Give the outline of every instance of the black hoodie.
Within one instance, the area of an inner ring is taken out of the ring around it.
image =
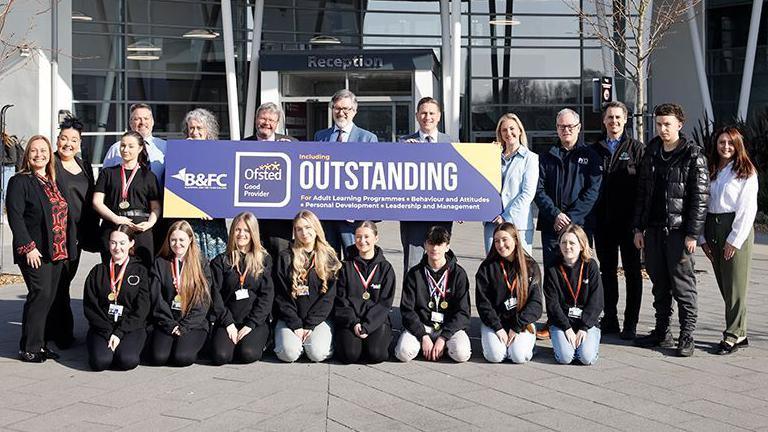
[[[97,264],[90,272],[85,282],[83,296],[83,310],[91,330],[106,338],[113,334],[121,339],[127,333],[137,330],[146,328],[150,305],[149,285],[150,281],[146,267],[137,260],[131,258],[127,264],[119,294],[116,301],[109,301],[108,297],[111,292],[109,262]],[[115,304],[123,306],[122,314],[117,321],[108,313],[110,304]],[[115,275],[119,273],[118,267]]]
[[[237,269],[233,267],[229,253],[224,252],[211,261],[211,270],[213,278],[213,283],[211,292],[214,312],[216,321],[220,327],[225,328],[231,324],[244,325],[252,329],[266,324],[273,305],[274,297],[274,286],[272,280],[272,258],[265,252],[263,272],[255,279],[252,273],[248,273],[244,279],[242,288],[248,291],[248,297],[237,300],[236,293],[240,288],[240,276]],[[239,252],[239,268],[245,269],[245,255]]]
[[[459,265],[453,252],[449,250],[446,254],[446,263],[438,272],[433,272],[429,267],[427,255],[423,256],[421,262],[409,270],[404,281],[401,299],[400,310],[404,327],[419,340],[426,334],[424,326],[432,327],[431,313],[436,311],[439,304],[429,308],[430,292],[425,270],[431,273],[432,277],[437,281],[447,269],[448,273],[446,300],[448,304],[447,311],[440,308],[439,312],[444,314],[444,320],[440,327],[442,337],[449,340],[455,332],[467,329],[470,319],[470,302],[468,277],[464,269]]]
[[[528,325],[537,321],[542,315],[542,302],[541,275],[538,264],[531,258],[527,259],[528,283],[528,296],[525,304],[520,311],[517,307],[507,311],[505,303],[510,296],[509,290],[504,280],[504,275],[500,265],[500,257],[485,259],[476,273],[476,307],[481,320],[486,325],[496,332],[502,328],[506,331],[511,329],[518,333],[524,330]],[[504,262],[510,283],[518,276],[512,271],[510,263]]]
[[[307,283],[309,294],[292,298],[292,268],[293,252],[290,248],[281,252],[278,259],[275,272],[275,308],[277,319],[284,321],[287,327],[293,330],[301,328],[311,330],[328,318],[332,312],[336,289],[337,277],[331,277],[327,282],[327,290],[325,294],[321,293],[322,281],[318,276],[314,268],[309,271]]]
[[[182,312],[171,308],[174,298],[177,294],[174,286],[171,268],[172,262],[162,257],[157,256],[152,267],[150,291],[153,301],[153,316],[156,324],[169,335],[177,325],[182,334],[191,330],[209,330],[209,324],[207,317],[209,306],[200,304],[191,307],[186,315],[182,316]],[[201,260],[203,274],[208,283],[209,291],[212,284],[210,267],[207,261]]]
[[[357,248],[353,245],[346,249],[345,259],[337,283],[337,292],[335,304],[335,324],[340,327],[352,329],[356,324],[361,323],[362,332],[367,334],[377,330],[385,323],[389,324],[389,314],[394,298],[396,282],[395,274],[391,264],[387,261],[381,248],[376,245],[373,258],[367,261],[360,257]],[[362,281],[355,268],[355,263],[367,280],[375,266],[376,272],[370,282],[368,292],[371,297],[367,300],[363,299],[364,290]]]
[[[584,263],[581,288],[577,297],[577,306],[582,309],[581,318],[570,318],[568,314],[569,308],[574,306],[573,298],[560,270],[561,258],[557,264],[546,269],[546,274],[544,280],[544,292],[546,303],[547,314],[549,322],[564,331],[572,327],[575,331],[586,330],[597,325],[604,306],[603,292],[598,264],[593,258]],[[575,293],[578,289],[578,279],[582,260],[578,259],[571,268],[563,264],[563,268]]]

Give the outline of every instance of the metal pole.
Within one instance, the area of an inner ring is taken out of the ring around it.
[[[706,73],[703,57],[703,52],[699,32],[698,23],[692,6],[687,11],[689,29],[692,41],[694,58],[698,79],[700,93],[706,114],[710,122],[714,121],[713,111]]]
[[[2,217],[5,213],[5,200],[0,201],[0,271],[3,271],[4,255],[4,230]],[[0,136],[3,141],[6,133],[6,111],[15,105],[9,104],[2,107],[0,111]],[[5,194],[5,168],[4,164],[0,163],[0,185],[3,189],[0,193]],[[5,146],[5,142],[0,143],[3,147],[3,152],[7,154],[7,150]]]
[[[263,22],[263,18],[264,0],[255,0],[254,9],[254,18],[251,44],[251,53],[249,69],[246,109],[245,119],[244,136],[249,136],[253,135],[256,109],[256,97],[258,89],[258,71]]]
[[[445,113],[444,123],[446,132],[451,133],[452,127],[452,120],[450,114],[452,112],[451,105],[451,66],[450,33],[450,15],[449,0],[440,0],[441,37],[442,38],[441,55],[441,68],[443,109]],[[414,111],[416,106],[414,102]]]
[[[234,49],[233,34],[232,13],[230,0],[221,0],[222,10],[222,18],[223,36],[225,56],[225,64],[228,106],[230,137],[231,140],[240,140],[239,113],[236,76],[234,60]]]
[[[460,126],[460,96],[461,74],[461,38],[462,34],[461,19],[461,0],[452,0],[451,4],[452,8],[451,13],[452,35],[451,44],[452,51],[451,58],[451,71],[452,76],[451,81],[451,126],[448,133],[454,140],[460,140],[459,134]]]
[[[763,0],[753,0],[753,4],[749,31],[741,87],[737,114],[739,119],[746,120],[747,116],[749,102],[752,83],[757,44],[758,32],[760,24]]]
[[[58,14],[59,0],[51,0],[52,5],[51,12],[52,21],[51,26],[51,46],[52,48],[51,57],[51,113],[50,136],[55,136],[58,125],[58,111],[57,106],[58,102],[57,98],[58,82],[58,54],[59,49],[58,38]]]

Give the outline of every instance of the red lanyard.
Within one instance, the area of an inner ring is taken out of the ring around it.
[[[110,269],[110,294],[108,297],[109,300],[116,302],[120,292],[122,283],[129,259],[130,258],[126,258],[124,262],[121,266],[120,272],[118,274],[116,279],[115,276],[114,267],[115,263],[111,258],[109,263]]]
[[[578,305],[577,304],[577,299],[581,289],[584,264],[582,260],[580,267],[579,276],[577,284],[577,289],[575,293],[574,292],[571,284],[562,265],[559,266],[560,270],[568,289],[572,296],[574,301],[574,306]]]
[[[126,182],[125,166],[121,165],[121,198],[124,202],[128,200],[128,190],[131,184],[139,170],[138,164],[134,169],[129,178]]]
[[[427,277],[427,281],[430,289],[430,297],[436,297],[445,298],[447,289],[448,281],[448,274],[449,272],[447,268],[442,277],[436,282],[432,276],[427,268],[425,268],[425,273]]]
[[[171,263],[171,268],[173,284],[176,291],[178,293],[180,292],[181,282],[181,272],[183,265],[182,261],[175,257]]]
[[[503,274],[504,281],[507,287],[512,295],[512,297],[515,297],[516,290],[518,285],[518,280],[519,279],[515,278],[512,284],[510,284],[506,270],[502,261],[500,261],[500,264]]]
[[[353,261],[353,265],[360,279],[362,284],[363,284],[364,292],[367,292],[370,284],[377,270],[378,266],[378,264],[376,264],[371,272],[368,277],[369,278],[364,278],[361,271],[359,270],[358,265],[354,262]]]

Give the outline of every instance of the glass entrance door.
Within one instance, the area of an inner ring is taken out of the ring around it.
[[[396,142],[399,137],[409,134],[415,129],[413,125],[415,121],[413,117],[410,102],[402,101],[365,101],[358,103],[358,110],[354,120],[355,124],[359,127],[370,131],[375,134],[380,142]],[[328,101],[307,100],[306,102],[286,102],[283,107],[286,113],[286,129],[288,133],[300,140],[311,141],[317,131],[330,127],[332,119]]]

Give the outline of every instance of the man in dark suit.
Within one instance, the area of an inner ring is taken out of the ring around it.
[[[283,117],[282,111],[278,105],[270,101],[259,106],[256,112],[255,119],[255,134],[244,139],[244,140],[253,141],[298,141],[292,136],[276,133],[276,129]],[[281,251],[289,248],[292,237],[292,221],[289,219],[267,219],[259,218],[259,222],[260,234],[262,242],[272,257],[277,257]]]
[[[371,132],[356,126],[353,121],[357,111],[357,100],[355,94],[346,89],[341,89],[334,94],[331,100],[332,114],[334,125],[329,128],[318,131],[314,137],[315,141],[350,142],[378,142],[377,136]],[[322,225],[329,243],[341,257],[341,252],[354,243],[354,221],[350,220],[340,221],[322,221]]]
[[[437,130],[438,125],[441,119],[441,107],[438,101],[431,97],[425,97],[420,99],[417,105],[416,119],[420,129],[412,134],[401,137],[398,141],[412,143],[449,143],[453,141],[450,136]],[[420,262],[424,253],[424,237],[431,227],[436,225],[445,227],[450,234],[452,227],[452,222],[410,221],[402,221],[400,225],[400,233],[404,259],[404,273]]]

